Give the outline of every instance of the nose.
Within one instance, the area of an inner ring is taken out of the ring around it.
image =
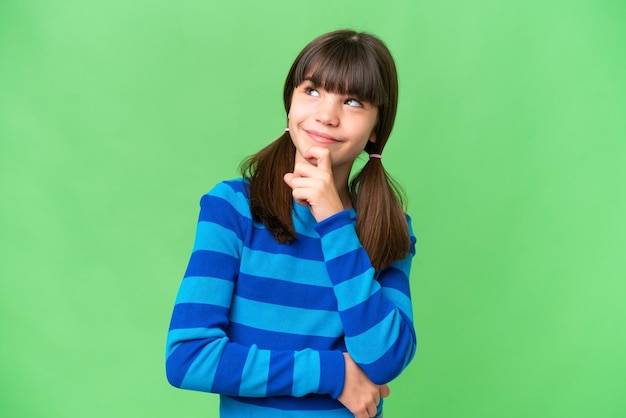
[[[339,111],[337,102],[331,98],[325,98],[324,100],[320,100],[317,107],[315,115],[315,120],[325,125],[333,126],[337,126],[339,122]]]

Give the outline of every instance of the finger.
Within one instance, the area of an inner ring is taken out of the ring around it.
[[[303,152],[301,152],[297,150],[296,153],[296,157],[295,161],[296,165],[301,164],[317,167],[317,159],[307,151]]]
[[[292,173],[285,173],[283,177],[284,182],[290,187],[293,188],[292,181],[293,183],[294,174]]]
[[[367,410],[368,417],[375,417],[377,413],[377,407],[374,405],[373,407],[370,403],[370,405],[368,405]]]
[[[327,148],[317,147],[312,147],[303,153],[303,157],[312,164],[325,171],[330,172],[332,171],[332,167],[331,163],[330,152]],[[315,161],[315,163],[312,162]]]
[[[294,170],[293,172],[296,177],[301,177],[318,178],[328,182],[332,181],[333,177],[332,169],[326,167],[326,168],[307,163],[298,163],[294,166]]]
[[[361,412],[358,412],[355,414],[354,415],[355,418],[370,418],[376,415],[370,415],[370,413],[366,410],[365,410]]]
[[[295,173],[293,175],[288,177],[289,185],[293,190],[298,189],[309,189],[316,190],[320,185],[320,180],[316,178],[307,176],[301,176]]]
[[[302,187],[314,189],[321,191],[326,190],[327,193],[332,193],[334,189],[334,184],[332,174],[324,171],[314,166],[310,165],[306,167],[299,166],[294,169],[293,175],[290,179],[290,185],[293,189],[297,187]]]
[[[386,384],[379,386],[379,391],[381,398],[385,398],[389,396],[390,394],[390,389],[388,385]]]
[[[295,177],[316,177],[320,171],[316,166],[312,164],[299,162],[295,164],[293,173]]]
[[[288,186],[292,189],[292,196],[298,204],[305,206],[310,205],[306,197],[308,196],[307,190],[297,183],[300,178],[295,177],[293,173],[286,173],[283,177],[283,179]]]

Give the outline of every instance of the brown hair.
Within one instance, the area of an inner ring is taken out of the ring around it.
[[[304,48],[295,60],[285,81],[283,99],[288,114],[294,89],[305,80],[305,76],[311,78],[314,84],[334,93],[349,94],[378,107],[378,120],[375,130],[375,142],[368,142],[363,151],[372,154],[381,154],[393,127],[397,108],[398,92],[397,74],[393,58],[384,43],[373,35],[349,30],[341,30],[325,34],[315,39]],[[380,159],[370,158],[359,173],[350,182],[349,187],[353,205],[357,214],[356,227],[359,238],[376,270],[382,270],[394,261],[406,257],[410,248],[410,238],[401,194],[397,186],[384,170]],[[294,171],[295,148],[287,132],[269,145],[242,163],[241,172],[250,181],[250,203],[253,218],[263,223],[279,243],[289,243],[297,238],[292,219],[293,201],[290,188],[284,182],[282,178],[285,173]]]

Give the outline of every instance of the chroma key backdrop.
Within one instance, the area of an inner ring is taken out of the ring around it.
[[[219,181],[237,176],[238,163],[281,134],[286,122],[281,98],[284,79],[297,52],[316,35],[343,27],[375,33],[387,43],[397,61],[400,81],[400,101],[396,124],[383,158],[386,169],[403,185],[418,242],[411,278],[418,347],[414,361],[390,386],[385,418],[506,418],[626,417],[626,75],[626,2],[610,0],[446,1],[394,0],[242,1],[2,0],[0,12],[0,415],[7,418],[218,417],[218,395],[178,390],[168,385],[164,373],[165,339],[175,296],[190,254],[201,195]]]

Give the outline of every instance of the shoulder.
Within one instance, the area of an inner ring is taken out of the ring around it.
[[[221,197],[227,197],[231,198],[235,197],[248,199],[249,193],[249,183],[247,179],[243,178],[233,178],[235,179],[225,180],[218,183],[207,193],[205,195]]]
[[[217,183],[210,191],[203,195],[200,201],[200,205],[203,210],[208,209],[224,211],[233,209],[241,215],[248,217],[250,213],[249,200],[249,182],[244,178],[234,178],[236,179],[227,180]]]

